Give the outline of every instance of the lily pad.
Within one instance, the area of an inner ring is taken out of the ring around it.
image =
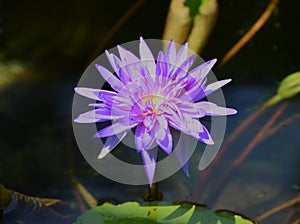
[[[107,203],[92,209],[79,216],[75,224],[134,224],[152,224],[156,223],[163,224],[232,224],[253,224],[257,222],[238,214],[228,211],[223,210],[215,211],[207,209],[205,206],[185,203],[178,205],[169,204],[164,202],[156,203],[150,203],[143,205],[136,202],[128,202],[120,205],[114,205]]]

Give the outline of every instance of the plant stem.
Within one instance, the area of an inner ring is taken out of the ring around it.
[[[162,193],[158,191],[160,190],[158,188],[158,183],[153,183],[150,187],[149,185],[148,192],[144,197],[144,200],[147,201],[161,201],[162,199]]]
[[[274,214],[286,208],[294,205],[298,203],[300,203],[300,195],[295,198],[284,203],[268,211],[258,217],[257,216],[257,221],[261,221]]]
[[[248,43],[251,38],[259,31],[269,18],[274,10],[279,0],[271,0],[269,4],[266,9],[261,16],[246,34],[233,46],[223,58],[219,64],[219,66],[222,66],[230,60],[246,43]]]
[[[264,136],[264,135],[267,131],[276,121],[284,111],[288,105],[287,101],[286,103],[282,104],[281,106],[276,112],[251,141],[248,145],[238,157],[232,163],[224,174],[219,185],[218,185],[212,204],[213,204],[217,201],[223,190],[230,176],[235,169],[243,162],[253,149],[261,140]]]
[[[200,195],[205,186],[208,182],[208,179],[213,170],[214,166],[230,148],[232,142],[254,121],[269,107],[269,100],[265,103],[258,109],[248,117],[227,137],[225,141],[215,158],[213,164],[210,165],[205,171],[201,177],[201,179],[199,180],[194,192],[193,197],[196,201],[200,200]]]

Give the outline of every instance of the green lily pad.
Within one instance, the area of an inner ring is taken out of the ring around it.
[[[75,224],[141,224],[153,224],[157,223],[162,224],[253,224],[256,222],[238,214],[228,211],[223,210],[217,211],[209,210],[204,206],[185,203],[178,205],[174,205],[162,202],[158,203],[151,203],[144,205],[139,204],[136,202],[128,202],[120,205],[114,205],[107,203],[92,209],[79,216]]]

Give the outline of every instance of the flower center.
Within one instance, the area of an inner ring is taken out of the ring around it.
[[[143,113],[142,114],[143,117],[150,115],[159,115],[164,113],[163,111],[159,110],[159,106],[163,103],[164,99],[162,97],[155,95],[150,95],[143,97],[142,102],[145,106],[145,109]]]

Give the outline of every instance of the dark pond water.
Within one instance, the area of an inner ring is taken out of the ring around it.
[[[54,207],[54,211],[43,209],[36,209],[22,205],[2,217],[2,224],[55,223],[59,224],[72,223],[81,212],[73,190],[70,175],[70,158],[74,159],[74,168],[77,178],[98,201],[112,200],[118,203],[136,200],[142,202],[142,196],[147,190],[147,186],[132,186],[116,183],[97,174],[86,162],[77,147],[72,131],[71,114],[73,91],[89,59],[105,35],[133,1],[120,1],[117,6],[108,2],[89,1],[89,3],[67,0],[57,3],[51,1],[37,2],[2,1],[0,18],[1,22],[0,64],[6,65],[0,70],[0,113],[1,117],[0,158],[0,183],[13,190],[29,195],[47,198],[58,198],[70,203],[66,206]],[[209,168],[203,171],[198,171],[198,163],[204,148],[200,143],[190,162],[190,178],[185,177],[181,171],[160,183],[160,189],[166,201],[177,201],[186,200],[205,204],[214,209],[229,209],[255,218],[266,211],[299,195],[300,175],[300,144],[299,133],[300,121],[299,117],[300,105],[299,97],[289,101],[285,109],[272,127],[278,127],[277,131],[255,146],[247,158],[229,175],[225,184],[221,185],[226,170],[247,146],[276,112],[281,109],[282,103],[267,110],[235,140],[221,158],[211,164]],[[249,44],[225,66],[214,71],[218,78],[231,77],[235,80],[223,90],[228,105],[238,109],[238,115],[227,118],[227,136],[270,97],[275,93],[279,81],[285,76],[299,69],[299,19],[300,1],[281,1],[275,14]],[[268,1],[231,1],[219,1],[220,12],[216,27],[203,54],[203,58],[221,58],[251,25],[265,8]],[[105,47],[109,48],[120,43],[137,39],[142,35],[146,38],[160,38],[169,1],[145,1],[140,9],[115,35]],[[260,223],[282,223],[294,208],[293,218],[300,217],[299,205],[284,210]],[[6,66],[10,64],[23,66],[26,71],[19,73]],[[211,172],[204,183],[200,182],[211,168]],[[288,118],[295,118],[286,124]]]

